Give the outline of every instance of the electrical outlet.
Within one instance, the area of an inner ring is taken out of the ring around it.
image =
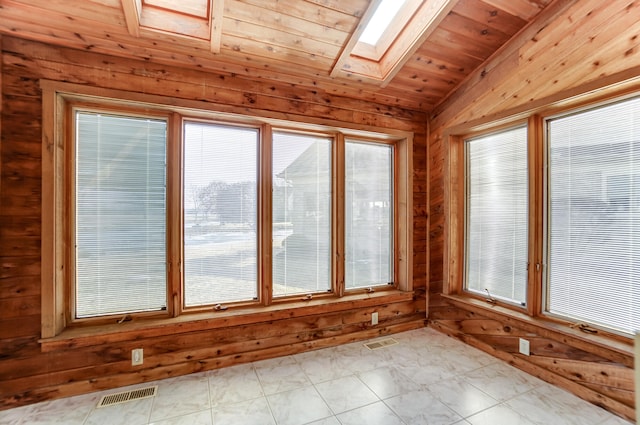
[[[371,324],[373,325],[377,325],[378,323],[378,312],[373,312],[371,315]]]
[[[519,338],[519,352],[524,355],[529,356],[530,354],[530,343],[529,341],[522,338]]]
[[[143,364],[143,350],[144,349],[141,348],[137,349],[133,349],[131,353],[131,358],[132,366],[141,365]]]

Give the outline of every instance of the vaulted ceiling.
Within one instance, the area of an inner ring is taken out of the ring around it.
[[[272,80],[305,87],[314,87],[332,94],[428,112],[444,99],[474,70],[480,66],[532,20],[555,0],[424,0],[425,7],[437,2],[434,19],[415,18],[414,23],[416,45],[391,44],[391,49],[404,49],[400,65],[386,81],[375,81],[344,69],[335,71],[353,46],[353,42],[378,0],[65,0],[0,0],[0,33],[89,51],[146,60],[157,63],[232,74],[255,80]]]

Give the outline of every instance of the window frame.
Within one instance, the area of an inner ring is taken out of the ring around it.
[[[541,159],[543,174],[542,178],[543,184],[543,196],[541,200],[542,208],[543,237],[539,244],[541,252],[540,257],[541,272],[540,281],[540,315],[548,320],[568,324],[579,329],[583,329],[587,332],[594,332],[630,340],[634,338],[633,334],[603,324],[599,324],[594,321],[583,320],[550,311],[550,289],[551,281],[550,270],[548,264],[553,255],[551,248],[551,202],[550,175],[551,171],[550,158],[551,141],[549,123],[557,119],[562,119],[596,110],[634,99],[640,100],[640,91],[613,94],[597,101],[584,103],[572,108],[568,107],[553,111],[540,117],[541,144]]]
[[[64,139],[66,162],[69,171],[65,176],[64,184],[68,201],[66,207],[67,212],[64,223],[65,243],[68,249],[64,268],[69,271],[68,284],[68,305],[66,313],[66,323],[96,323],[101,322],[108,318],[129,316],[131,313],[121,314],[112,314],[80,318],[76,316],[75,308],[77,303],[76,294],[76,257],[77,234],[74,230],[76,226],[76,209],[77,201],[75,188],[77,183],[76,179],[77,131],[77,114],[83,112],[130,118],[161,120],[166,123],[165,160],[169,152],[170,115],[165,113],[155,113],[151,111],[115,111],[100,105],[88,104],[84,103],[70,103],[67,108],[69,121],[68,132]],[[165,226],[165,257],[167,261],[167,266],[165,270],[166,309],[153,311],[139,311],[132,314],[148,317],[161,317],[170,314],[168,276],[169,276],[170,236],[168,232],[169,222],[171,217],[169,197],[166,196],[165,205],[166,209]],[[168,160],[165,172],[166,194],[173,183],[170,178],[168,171]]]
[[[318,304],[332,304],[381,297],[389,289],[388,295],[393,297],[394,291],[409,292],[413,290],[412,231],[413,225],[412,146],[413,134],[406,131],[358,126],[344,127],[344,123],[322,119],[312,119],[312,123],[289,121],[246,115],[246,110],[238,109],[237,114],[219,111],[220,105],[191,100],[175,99],[169,105],[168,98],[45,80],[41,80],[43,109],[42,170],[42,315],[41,332],[43,347],[55,345],[73,333],[89,336],[112,332],[114,323],[124,327],[132,319],[142,319],[150,327],[220,317],[241,311],[245,314],[260,316],[267,311],[306,307]],[[69,207],[73,199],[73,186],[69,186],[72,170],[73,116],[74,108],[124,116],[139,116],[165,119],[167,124],[167,220],[167,311],[76,319],[71,309],[73,264]],[[183,253],[183,126],[186,121],[214,123],[230,126],[243,126],[259,128],[258,165],[258,252],[258,301],[225,304],[233,313],[210,306],[184,307],[182,268]],[[333,137],[332,152],[332,204],[331,257],[332,293],[314,294],[301,304],[300,294],[273,298],[271,276],[271,141],[273,131],[305,133]],[[344,243],[337,235],[344,234],[344,196],[339,195],[344,185],[344,145],[346,138],[394,145],[394,248],[394,271],[396,276],[394,285],[376,286],[382,293],[374,295],[362,289],[344,290],[344,267],[340,266]]]
[[[542,332],[558,332],[570,338],[585,340],[607,348],[617,349],[619,342],[628,343],[634,336],[616,332],[587,322],[587,331],[569,318],[557,316],[546,311],[546,291],[544,277],[546,273],[547,219],[546,187],[548,180],[546,169],[546,120],[614,103],[640,95],[640,81],[631,80],[624,84],[604,88],[600,91],[591,90],[581,95],[560,93],[554,98],[545,99],[527,110],[513,110],[445,129],[443,139],[447,146],[445,153],[444,213],[446,218],[443,281],[443,297],[456,305],[490,313]],[[527,125],[527,148],[529,177],[528,268],[526,307],[522,307],[498,300],[489,301],[484,297],[465,291],[464,273],[465,257],[465,203],[464,192],[466,175],[465,168],[464,144],[466,139],[515,127],[523,123]]]
[[[260,305],[264,295],[264,285],[260,285],[265,279],[266,269],[263,256],[265,250],[264,241],[271,238],[265,236],[265,223],[267,213],[264,207],[265,200],[268,198],[265,185],[270,192],[271,177],[266,175],[265,168],[271,168],[264,166],[265,144],[271,145],[270,137],[266,137],[267,130],[257,122],[238,122],[231,120],[222,120],[215,117],[208,118],[202,117],[194,117],[190,115],[175,112],[176,120],[178,124],[171,142],[176,144],[179,151],[179,157],[174,162],[178,164],[176,172],[179,176],[170,176],[171,180],[178,181],[179,198],[176,199],[177,208],[174,212],[179,219],[180,229],[175,238],[179,256],[176,263],[180,264],[178,276],[175,278],[180,284],[172,285],[176,290],[174,297],[178,299],[178,308],[174,311],[174,316],[195,312],[210,311],[212,307],[218,303],[188,306],[186,305],[185,296],[184,262],[185,258],[184,245],[184,182],[184,129],[187,123],[195,123],[217,125],[225,127],[255,129],[258,134],[257,140],[258,144],[256,154],[257,162],[257,201],[256,210],[257,214],[256,247],[257,251],[256,300],[241,300],[229,303],[224,303],[224,306],[247,307]]]
[[[390,245],[393,251],[392,272],[392,282],[386,284],[396,286],[399,279],[398,270],[399,266],[398,261],[398,254],[400,247],[398,241],[398,236],[403,230],[396,215],[399,205],[396,193],[398,189],[402,184],[396,171],[398,170],[398,144],[393,142],[378,140],[370,140],[365,138],[349,136],[344,138],[342,142],[342,150],[345,151],[347,143],[360,143],[365,144],[370,143],[374,144],[391,146],[391,164],[390,164],[392,176],[391,182],[392,200],[391,204],[392,216],[391,242]],[[340,181],[343,196],[340,197],[344,203],[346,200],[346,191],[344,187],[346,183],[346,164],[343,162],[347,159],[344,153],[340,158],[343,163],[343,177]],[[346,214],[345,205],[342,205],[341,210],[345,216],[345,220],[341,220],[344,231],[340,233],[343,246],[342,252],[346,252],[346,232],[344,228],[346,226]],[[363,287],[359,287],[347,289],[344,283],[341,289],[346,293],[362,291]],[[342,272],[342,276],[340,281],[344,282],[345,276],[345,263],[341,261]],[[383,287],[384,284],[375,285],[376,288]]]
[[[489,292],[485,295],[480,291],[468,288],[467,278],[469,263],[468,259],[469,247],[467,240],[470,229],[468,219],[470,212],[467,204],[467,200],[469,192],[469,163],[468,159],[469,149],[469,143],[483,137],[496,135],[510,131],[524,128],[528,138],[528,134],[529,126],[527,122],[519,122],[514,124],[503,126],[498,129],[494,129],[476,134],[462,136],[461,141],[463,143],[464,179],[464,189],[462,202],[464,206],[464,229],[463,240],[464,262],[462,272],[463,281],[462,286],[462,290],[465,295],[473,296],[478,299],[490,300],[491,302],[498,301],[505,305],[512,306],[515,310],[526,309],[528,302],[528,297],[526,294],[524,304],[497,295]],[[527,141],[527,151],[524,153],[527,157],[527,186],[528,196],[532,195],[529,187],[532,183],[528,168],[531,162],[528,139]],[[529,222],[527,225],[527,233],[528,249],[531,241],[529,233]],[[531,208],[527,204],[527,221],[530,221]],[[525,284],[525,295],[529,290],[529,282],[528,275]]]

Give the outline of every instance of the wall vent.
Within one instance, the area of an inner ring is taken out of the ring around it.
[[[130,401],[148,398],[155,396],[157,391],[157,386],[153,386],[112,394],[103,396],[99,402],[97,408],[105,407],[118,404],[124,403]]]
[[[371,342],[364,344],[368,349],[373,350],[374,350],[394,345],[399,343],[394,339],[392,338],[388,338],[382,340]]]

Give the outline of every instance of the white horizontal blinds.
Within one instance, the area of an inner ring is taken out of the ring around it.
[[[347,141],[345,148],[345,271],[345,289],[351,289],[393,283],[393,170],[393,147],[389,145]]]
[[[83,112],[76,112],[76,142],[75,187],[76,214],[75,218],[76,268],[76,316],[80,318],[134,312],[166,309],[166,121]]]
[[[272,202],[272,222],[273,244],[272,261],[273,297],[303,293],[324,292],[331,290],[331,268],[330,264],[331,238],[331,152],[332,143],[331,138],[283,132],[274,132],[272,165],[273,173]]]
[[[527,145],[527,127],[520,127],[468,140],[466,144],[466,237],[465,282],[467,290],[487,295],[487,289],[493,297],[524,305],[526,300],[528,243],[527,245],[528,197]]]
[[[254,128],[237,127],[207,123],[187,122],[184,126],[184,157],[183,161],[184,213],[184,294],[186,307],[218,303],[257,299],[257,177],[258,173],[257,158],[259,131]]]
[[[584,321],[626,333],[640,330],[640,99],[637,98],[548,121],[548,191],[549,238],[547,255],[548,269],[547,307],[549,312],[577,321]]]

